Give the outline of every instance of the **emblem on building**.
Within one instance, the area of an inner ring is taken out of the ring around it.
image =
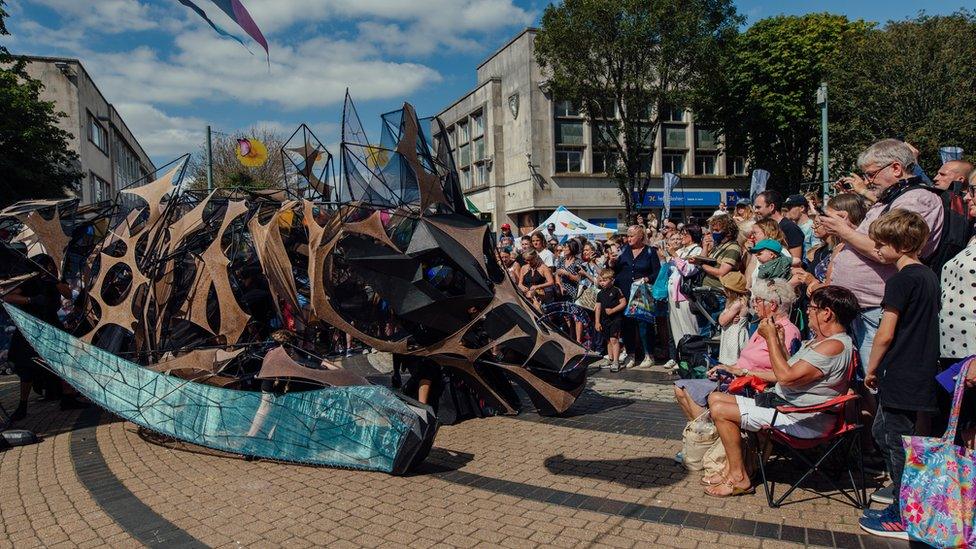
[[[508,98],[508,105],[514,119],[517,119],[519,111],[520,98],[518,93],[515,93]]]

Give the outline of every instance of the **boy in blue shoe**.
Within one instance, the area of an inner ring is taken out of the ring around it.
[[[895,264],[899,270],[886,281],[882,304],[883,312],[866,371],[865,386],[878,392],[878,408],[872,429],[872,433],[885,461],[894,489],[894,502],[882,511],[867,511],[859,522],[862,529],[877,536],[908,540],[900,514],[899,495],[905,460],[902,437],[923,434],[918,432],[920,414],[938,411],[936,377],[939,354],[938,316],[940,303],[940,289],[937,275],[919,261],[918,254],[927,241],[929,229],[924,219],[916,213],[901,209],[893,209],[870,225],[869,236],[875,243],[876,254],[881,262]]]

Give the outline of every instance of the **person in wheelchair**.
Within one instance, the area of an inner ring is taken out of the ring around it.
[[[776,383],[773,388],[751,398],[716,392],[709,394],[708,406],[727,457],[725,468],[720,473],[702,478],[706,494],[715,497],[727,497],[750,493],[754,490],[745,466],[741,435],[743,430],[755,432],[769,425],[793,437],[812,439],[821,437],[833,427],[837,419],[829,413],[779,413],[775,408],[779,406],[809,407],[823,403],[847,393],[850,387],[850,365],[855,349],[849,330],[860,309],[855,295],[844,287],[826,286],[811,294],[808,310],[813,338],[805,343],[790,357],[781,340],[780,327],[770,318],[761,321],[758,333],[767,341],[772,369],[771,376]]]

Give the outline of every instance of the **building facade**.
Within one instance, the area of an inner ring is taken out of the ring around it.
[[[28,62],[27,71],[30,76],[42,82],[44,86],[40,99],[54,102],[57,110],[64,112],[67,116],[59,120],[59,126],[71,134],[68,147],[78,154],[78,164],[74,167],[83,174],[76,191],[83,205],[111,198],[121,189],[155,171],[154,165],[113,105],[107,101],[78,59],[24,56]]]
[[[623,204],[616,182],[606,175],[607,154],[598,147],[595,131],[573,104],[553,98],[546,88],[544,75],[535,60],[534,41],[536,30],[528,27],[477,67],[477,87],[437,114],[446,127],[464,192],[472,204],[489,218],[496,229],[505,222],[525,233],[562,205],[588,221],[610,227],[625,225]],[[722,203],[734,197],[734,189],[747,186],[745,160],[725,155],[712,132],[696,127],[692,111],[673,108],[664,115],[656,139],[654,157],[649,159],[652,186],[640,209],[654,211],[663,208],[663,173],[670,172],[680,176],[681,184],[672,195],[672,212],[688,215],[709,215]]]

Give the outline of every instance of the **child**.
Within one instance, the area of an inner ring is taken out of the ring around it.
[[[874,242],[877,256],[882,263],[894,263],[899,270],[886,281],[882,302],[883,314],[872,346],[864,383],[866,388],[878,390],[878,408],[872,429],[872,433],[885,461],[894,489],[894,502],[884,510],[866,511],[859,522],[862,529],[875,535],[907,540],[899,506],[899,495],[905,460],[901,437],[919,434],[921,414],[938,411],[936,374],[940,350],[938,324],[940,300],[939,278],[928,267],[919,263],[918,254],[927,241],[929,229],[923,218],[916,213],[901,209],[894,209],[870,224],[869,236]]]
[[[620,335],[624,308],[626,307],[626,300],[620,289],[613,285],[615,273],[612,269],[603,269],[600,273],[598,280],[599,291],[597,295],[597,303],[595,309],[595,325],[597,330],[608,342],[608,352],[611,363],[611,372],[618,372],[620,368]]]
[[[734,364],[738,361],[740,352],[749,340],[749,335],[746,325],[748,321],[748,301],[745,277],[739,271],[733,271],[721,277],[720,281],[724,289],[726,300],[725,308],[719,316],[718,321],[722,329],[720,339],[720,347],[718,359],[720,364]]]
[[[755,254],[759,265],[756,270],[756,279],[790,278],[791,272],[792,258],[783,254],[783,249],[782,245],[779,241],[767,238],[757,242],[749,252]]]

